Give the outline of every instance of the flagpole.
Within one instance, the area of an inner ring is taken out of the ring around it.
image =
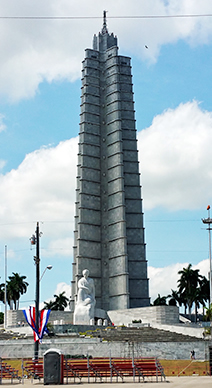
[[[36,256],[34,257],[36,268],[36,283],[35,302],[35,319],[36,327],[39,328],[39,309],[40,289],[40,257],[39,240],[40,236],[39,231],[39,222],[37,222],[36,233]],[[34,360],[38,360],[39,356],[39,341],[36,341],[34,347]]]
[[[208,236],[209,234],[209,276],[210,294],[209,306],[211,309],[212,305],[212,265],[211,258],[212,260],[211,253],[211,233],[212,227],[211,229],[212,220],[210,216],[210,205],[207,206],[208,214],[208,218],[202,220],[203,223],[208,225],[208,227],[207,229],[209,233]]]

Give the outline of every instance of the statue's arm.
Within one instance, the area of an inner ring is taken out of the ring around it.
[[[84,290],[89,291],[89,288],[85,286],[82,286],[82,284],[79,288]]]

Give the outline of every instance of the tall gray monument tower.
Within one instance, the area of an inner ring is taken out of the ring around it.
[[[130,58],[118,55],[117,38],[112,34],[108,33],[106,22],[106,12],[104,12],[103,29],[93,40],[93,49],[86,49],[82,72],[81,118],[80,123],[77,184],[76,193],[75,232],[72,291],[72,309],[74,309],[77,292],[77,283],[84,269],[89,268],[90,276],[94,279],[96,294],[96,307],[106,310],[115,310],[149,306],[149,296],[144,237],[143,218],[136,134]]]

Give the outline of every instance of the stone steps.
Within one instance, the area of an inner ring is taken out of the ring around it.
[[[202,341],[202,339],[195,337],[174,332],[149,327],[133,328],[119,327],[117,328],[108,328],[104,329],[100,328],[94,331],[89,331],[87,334],[94,337],[98,337],[108,341],[117,341],[140,342],[185,342]]]

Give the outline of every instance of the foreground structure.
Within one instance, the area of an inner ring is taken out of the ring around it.
[[[86,54],[83,62],[82,79],[81,111],[76,199],[75,234],[71,307],[74,312],[77,294],[77,284],[85,268],[89,269],[90,275],[94,280],[96,295],[96,308],[107,310],[129,309],[137,307],[150,306],[144,236],[142,205],[135,121],[130,58],[118,55],[117,38],[112,34],[108,33],[106,22],[106,12],[104,12],[104,19],[102,31],[93,40],[93,49],[86,49]]]

